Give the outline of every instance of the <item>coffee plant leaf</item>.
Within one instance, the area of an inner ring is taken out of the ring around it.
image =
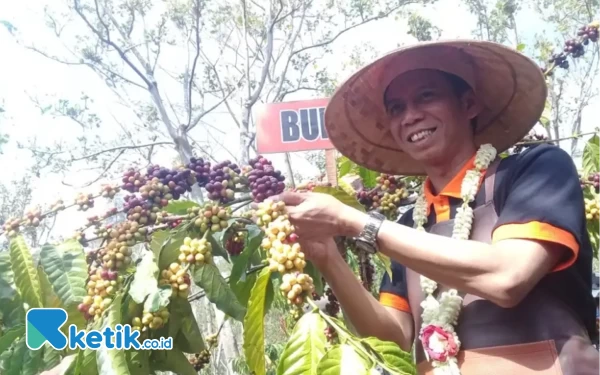
[[[14,274],[12,270],[10,256],[9,252],[0,252],[0,316],[5,329],[20,325],[25,319],[25,312],[23,308],[23,304],[14,282]]]
[[[164,285],[157,288],[149,294],[147,298],[144,303],[144,310],[148,312],[156,312],[160,309],[169,305],[171,294],[172,296],[172,289],[171,285]]]
[[[170,371],[178,375],[197,375],[197,373],[193,366],[190,364],[187,358],[181,350],[175,348],[171,350],[157,350],[152,352],[150,360],[150,368],[154,371]]]
[[[366,212],[364,206],[354,197],[345,192],[344,190],[338,187],[315,186],[313,192],[326,194],[330,195],[334,197],[346,205],[354,208],[362,212]]]
[[[597,136],[599,135],[595,135],[589,139],[584,148],[582,158],[582,164],[584,175],[586,176],[592,173],[596,173],[600,171],[600,137]]]
[[[267,287],[270,280],[271,273],[268,268],[263,268],[260,273],[257,280],[252,289],[248,304],[248,309],[244,319],[244,329],[243,336],[244,340],[243,348],[247,363],[251,371],[256,375],[265,375],[266,368],[265,359],[265,331],[264,322],[265,302]]]
[[[313,280],[314,288],[314,292],[318,294],[319,295],[323,295],[324,289],[323,279],[321,274],[317,268],[310,261],[306,261],[306,267],[304,268],[304,272],[310,276]]]
[[[171,200],[168,204],[164,209],[167,212],[176,215],[183,215],[188,213],[187,210],[189,208],[198,207],[199,205],[193,201],[187,200],[181,201],[177,201]]]
[[[23,361],[19,370],[14,374],[26,375],[33,375],[38,374],[44,365],[43,356],[45,349],[44,345],[41,350],[30,350],[26,347],[23,353]]]
[[[9,249],[11,261],[11,267],[13,271],[16,287],[23,301],[28,304],[30,308],[38,308],[43,307],[43,303],[41,295],[41,288],[40,283],[31,253],[22,235],[18,235],[11,239]]]
[[[393,375],[416,375],[416,367],[414,366],[411,354],[402,350],[397,344],[389,341],[383,341],[373,337],[369,337],[361,340],[361,342],[365,347],[368,350],[378,359],[378,363]]]
[[[192,308],[189,301],[185,298],[174,298],[171,303],[170,310],[170,316],[169,321],[172,325],[169,326],[169,337],[174,337],[175,345],[177,347],[186,353],[199,353],[206,348],[201,331],[194,316]]]
[[[218,242],[223,246],[225,246],[225,242],[233,232],[231,229],[232,227],[238,220],[237,218],[231,218],[227,220],[228,226],[224,229],[218,232],[214,233],[214,235]]]
[[[0,373],[6,375],[37,374],[42,364],[41,358],[44,350],[36,350],[38,351],[29,350],[26,346],[25,338],[24,336],[14,342],[14,343],[9,350],[5,351],[0,357],[1,364],[0,365]]]
[[[89,374],[91,375],[100,373],[97,364],[96,356],[96,352],[90,349],[85,349],[83,352],[83,357],[81,363],[80,372],[75,375],[85,375]]]
[[[232,286],[236,284],[241,278],[243,280],[245,276],[245,272],[249,266],[252,256],[259,247],[264,236],[263,232],[255,225],[248,225],[246,228],[248,235],[243,251],[238,256],[232,257],[233,267],[229,279],[229,284]]]
[[[112,375],[116,374],[123,375],[131,375],[127,363],[127,358],[124,350],[118,350],[110,349],[102,345],[96,352],[96,360],[98,367],[98,371],[100,375]],[[124,293],[120,292],[115,297],[108,309],[107,314],[102,321],[101,332],[108,327],[114,328],[117,324],[122,324],[121,307]]]
[[[317,372],[320,375],[343,375],[347,374],[362,375],[374,375],[379,373],[374,371],[373,366],[370,360],[360,353],[356,351],[354,347],[349,344],[342,344],[335,346],[322,357],[318,365]]]
[[[356,169],[357,169],[357,165],[352,161],[346,157],[342,157],[339,159],[341,159],[339,163],[338,164],[338,178],[340,178],[351,172]]]
[[[12,344],[25,335],[25,325],[20,324],[4,332],[4,333],[0,338],[0,354],[4,353]]]
[[[252,274],[247,275],[244,280],[240,280],[235,284],[230,286],[233,291],[241,305],[247,308],[249,298],[253,287],[256,281],[257,277],[255,273],[250,273]]]
[[[59,365],[61,361],[61,355],[60,351],[56,350],[57,349],[52,348],[48,342],[46,342],[43,347],[43,352],[41,370],[45,371],[53,368]]]
[[[327,326],[327,324],[319,314],[314,312],[305,314],[296,324],[288,341],[280,357],[277,371],[277,375],[318,375],[317,370],[319,362],[326,352],[327,339],[324,332]]]
[[[389,257],[377,251],[377,255],[375,259],[377,259],[381,264],[391,280],[392,280],[392,278],[391,261]]]
[[[377,184],[377,178],[379,177],[379,173],[368,169],[363,167],[358,167],[358,175],[361,177],[363,185],[366,188],[372,188],[376,186]]]
[[[147,296],[155,292],[158,288],[157,278],[160,271],[156,263],[154,252],[145,251],[140,262],[137,266],[134,275],[134,277],[129,290],[129,294],[137,304],[143,303]]]
[[[83,298],[87,295],[85,286],[88,275],[86,259],[83,248],[79,242],[75,240],[69,240],[57,246],[50,244],[45,244],[42,248],[40,254],[40,263],[48,277],[51,284],[62,303],[66,306],[78,304],[82,302]]]
[[[131,375],[145,375],[150,374],[149,351],[145,350],[138,350],[130,349],[125,351],[127,362]]]
[[[64,305],[51,284],[48,276],[42,266],[38,266],[38,275],[40,282],[43,299],[44,307],[49,308],[63,308],[67,313],[68,318],[64,325],[61,327],[61,331],[67,336],[69,327],[72,323],[79,329],[83,329],[86,324],[84,317],[77,309],[77,304],[71,304],[67,306]]]
[[[160,270],[166,269],[171,263],[178,262],[178,257],[180,253],[180,247],[183,243],[183,241],[186,236],[186,232],[180,230],[172,233],[168,231],[163,230],[153,233],[151,243],[151,249],[156,259],[158,259],[158,265]]]
[[[239,302],[230,287],[221,274],[218,268],[212,264],[202,264],[204,265],[194,267],[192,277],[195,284],[204,290],[209,301],[217,306],[216,307],[224,313],[239,321],[243,321],[246,310]]]
[[[230,261],[229,256],[227,252],[223,247],[224,246],[220,243],[222,242],[215,237],[221,236],[220,232],[216,232],[218,233],[212,233],[206,237],[209,237],[207,238],[211,245],[211,251],[214,257],[215,256],[219,256],[223,258],[229,262]]]

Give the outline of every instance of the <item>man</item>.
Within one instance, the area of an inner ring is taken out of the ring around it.
[[[414,345],[419,374],[518,374],[543,373],[577,375],[599,374],[599,355],[590,342],[596,334],[591,285],[592,250],[586,230],[583,198],[575,165],[567,153],[552,145],[541,145],[502,160],[497,155],[521,139],[537,121],[543,109],[547,93],[544,78],[536,64],[516,51],[488,42],[460,41],[427,43],[400,49],[365,67],[348,79],[331,98],[324,116],[330,140],[340,152],[362,166],[385,173],[404,175],[425,174],[427,178],[417,204],[395,224],[375,214],[364,214],[327,195],[310,193],[285,193],[277,198],[284,201],[306,255],[324,275],[358,334],[395,342],[408,352]],[[339,235],[355,237],[362,250],[381,253],[392,258],[392,278],[386,275],[381,285],[379,302],[361,286],[338,252],[332,238]]]

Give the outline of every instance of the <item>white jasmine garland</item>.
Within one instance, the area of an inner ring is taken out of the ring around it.
[[[435,375],[460,375],[456,354],[460,348],[460,342],[454,327],[457,323],[462,305],[462,298],[458,294],[457,290],[453,289],[443,292],[437,300],[433,295],[437,287],[437,282],[421,275],[420,280],[421,288],[426,296],[420,305],[423,309],[420,339],[422,340],[427,359],[431,361]],[[474,164],[475,168],[467,172],[461,184],[461,196],[463,203],[457,210],[454,223],[452,238],[462,240],[469,240],[473,219],[473,210],[470,205],[476,196],[482,175],[496,157],[496,149],[490,144],[483,144],[476,153]],[[413,220],[417,230],[425,231],[424,226],[427,221],[427,205],[423,187],[415,203],[413,214]],[[431,360],[428,350],[433,352],[434,356],[441,352],[446,352],[445,360]],[[431,325],[443,330],[442,337],[437,333],[431,334]],[[456,346],[454,350],[447,350],[447,342],[453,341]],[[429,345],[426,349],[423,333],[428,328],[429,335],[426,339]]]

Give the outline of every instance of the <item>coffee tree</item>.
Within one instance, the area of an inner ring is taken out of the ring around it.
[[[200,293],[229,318],[244,323],[243,346],[247,366],[256,375],[266,375],[265,316],[278,294],[286,300],[295,325],[277,363],[277,374],[346,374],[350,365],[355,374],[370,374],[375,369],[382,369],[391,374],[416,374],[411,353],[404,352],[397,344],[372,337],[358,337],[346,322],[335,297],[315,267],[307,260],[284,206],[270,199],[285,190],[285,177],[264,157],[259,155],[241,166],[226,160],[216,164],[195,156],[185,165],[173,168],[155,165],[142,169],[131,168],[123,172],[121,180],[101,187],[98,191],[79,194],[70,201],[57,201],[47,207],[32,210],[4,222],[2,233],[8,241],[8,251],[0,253],[0,369],[3,374],[36,374],[55,367],[68,356],[71,360],[66,374],[149,374],[158,371],[171,371],[178,374],[195,374],[211,361],[211,351],[219,339],[218,332],[208,335],[201,331],[189,303],[200,294],[189,295],[193,285],[202,289]],[[54,349],[46,343],[39,351],[28,350],[25,341],[25,314],[29,309],[41,307],[64,308],[68,313],[68,321],[61,328],[66,335],[69,325],[94,331],[127,323],[140,332],[139,340],[173,338],[173,348],[169,350]],[[361,211],[378,210],[391,220],[397,219],[401,208],[412,203],[413,193],[424,180],[409,176],[390,176],[367,170],[341,157],[339,178],[354,174],[358,185],[342,179],[339,187],[313,183],[295,188],[328,194]],[[73,237],[62,242],[43,244],[36,262],[23,236],[24,229],[37,226],[67,209],[94,210],[99,199],[112,199],[123,197],[123,208],[112,208],[100,215],[91,215]],[[595,135],[587,142],[583,157],[581,182],[584,192],[588,228],[596,254],[598,246],[599,137]],[[375,261],[390,273],[390,260],[380,254],[373,258],[357,249],[350,238],[336,238],[339,250],[355,267],[364,287],[373,290]],[[194,186],[203,189],[210,202],[201,205],[188,198]],[[231,274],[225,279],[216,265],[217,257],[231,263]],[[597,41],[597,23],[585,28],[588,40]],[[581,56],[580,48],[571,42],[565,50],[566,56]],[[529,137],[520,144],[525,147],[545,141]],[[110,224],[108,219],[124,213],[126,220]],[[553,61],[546,73],[563,64]],[[326,299],[325,309],[318,306],[319,299]]]

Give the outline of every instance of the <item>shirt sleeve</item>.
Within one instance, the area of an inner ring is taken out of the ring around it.
[[[403,312],[411,313],[410,307],[408,301],[408,294],[406,278],[406,268],[401,264],[393,260],[391,262],[391,271],[392,275],[391,279],[387,271],[385,272],[380,286],[379,295],[379,301],[383,306],[390,307]],[[406,225],[403,219],[413,211],[409,211],[402,216],[398,222],[400,224]]]
[[[517,156],[511,171],[507,176],[500,194],[501,207],[498,220],[492,234],[493,243],[506,239],[529,239],[559,243],[569,250],[568,256],[557,265],[553,271],[562,270],[572,265],[577,259],[582,241],[581,237],[585,230],[585,207],[577,170],[571,158],[564,150],[552,145],[541,145],[530,149]]]

